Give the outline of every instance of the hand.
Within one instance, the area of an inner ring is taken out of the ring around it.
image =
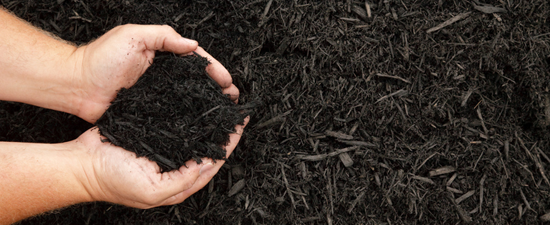
[[[204,158],[202,164],[198,164],[192,159],[178,170],[161,173],[158,165],[144,157],[136,158],[135,153],[130,152],[109,143],[101,143],[98,128],[92,128],[83,134],[75,141],[84,149],[86,158],[80,160],[84,169],[84,176],[76,176],[87,178],[82,181],[85,188],[95,201],[106,201],[138,208],[150,208],[165,205],[179,204],[191,195],[204,187],[218,171],[225,162],[218,159],[215,164],[211,159]],[[230,134],[230,141],[225,148],[227,152],[225,157],[229,157],[239,141],[244,128],[250,119],[246,117],[244,125],[236,125],[236,133]]]
[[[155,51],[168,51],[182,55],[190,54],[194,51],[200,55],[207,58],[211,63],[206,69],[208,73],[220,86],[224,94],[229,94],[236,103],[240,92],[232,83],[232,79],[228,71],[216,60],[200,47],[196,41],[188,39],[182,37],[170,27],[165,25],[122,25],[114,28],[96,40],[89,44],[78,48],[73,56],[75,63],[75,77],[77,77],[76,91],[81,104],[77,104],[78,109],[76,115],[93,124],[104,113],[120,89],[131,87],[153,62]]]
[[[152,63],[156,50],[172,52],[185,55],[194,52],[208,59],[212,63],[207,66],[206,71],[220,86],[224,94],[228,94],[233,101],[237,103],[239,91],[232,83],[232,79],[228,71],[216,60],[203,49],[195,41],[183,38],[169,26],[145,25],[124,25],[113,29],[95,41],[85,46],[79,47],[73,56],[76,62],[76,77],[80,77],[78,84],[78,94],[82,100],[77,115],[86,120],[93,123],[103,114],[122,87],[130,88]],[[213,164],[211,159],[203,159],[203,163],[199,165],[194,161],[189,161],[177,171],[161,173],[157,164],[143,157],[139,158],[133,153],[107,143],[101,143],[98,129],[91,129],[76,140],[86,148],[90,159],[82,160],[83,164],[89,163],[84,170],[87,178],[83,183],[93,199],[100,201],[106,201],[138,208],[148,208],[179,203],[205,186],[223,165],[224,161],[219,161]],[[236,146],[245,126],[236,125],[236,133],[230,135],[230,143],[225,147],[228,157]]]

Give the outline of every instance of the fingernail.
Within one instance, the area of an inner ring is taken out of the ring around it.
[[[201,168],[199,172],[199,175],[205,173],[206,173],[213,169],[214,168],[214,164],[212,163],[207,163],[205,164],[201,167]]]
[[[199,43],[195,40],[190,39],[183,37],[182,36],[183,41],[187,44],[194,45],[192,44],[197,44]]]

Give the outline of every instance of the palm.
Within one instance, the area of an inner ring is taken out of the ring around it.
[[[91,160],[84,162],[85,173],[89,183],[85,186],[89,187],[90,194],[95,200],[111,202],[139,208],[149,208],[164,205],[168,205],[180,203],[190,196],[204,187],[218,171],[225,162],[219,159],[215,164],[210,158],[203,158],[201,165],[191,160],[177,170],[161,173],[157,164],[143,157],[137,158],[135,154],[101,140],[106,138],[101,136],[98,129],[94,127],[80,136],[76,141],[83,144]],[[237,145],[244,129],[249,120],[248,116],[243,124],[235,127],[236,132],[229,135],[231,141],[224,147],[226,150],[226,157],[229,157]]]
[[[90,149],[92,173],[90,177],[94,177],[98,179],[94,181],[98,187],[92,194],[94,198],[139,208],[148,208],[166,204],[176,200],[174,196],[192,188],[199,176],[200,165],[193,161],[186,162],[187,167],[184,166],[178,170],[170,172],[161,173],[157,164],[143,157],[137,158],[135,153],[127,151],[121,148],[108,143],[103,143],[99,134],[98,129],[90,129],[78,138]]]

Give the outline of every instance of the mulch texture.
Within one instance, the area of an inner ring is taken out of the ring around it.
[[[238,106],[222,93],[220,86],[214,80],[209,78],[205,69],[208,64],[207,59],[197,55],[181,57],[171,54],[154,57],[155,61],[130,89],[122,88],[118,93],[116,98],[102,116],[96,123],[101,134],[108,139],[101,141],[108,141],[115,145],[136,153],[137,157],[145,157],[157,163],[162,171],[176,170],[192,159],[200,163],[203,156],[214,160],[225,159],[226,153],[222,146],[227,145],[229,141],[229,134],[235,132],[235,124],[243,124],[246,113],[240,113]]]
[[[542,224],[550,208],[550,136],[548,130],[550,119],[550,4],[547,0],[434,1],[430,0],[410,1],[384,0],[362,1],[292,1],[288,0],[228,1],[72,1],[0,0],[1,4],[22,18],[69,41],[81,44],[91,41],[117,25],[129,23],[170,25],[184,36],[195,39],[230,71],[241,94],[240,103],[260,101],[237,149],[208,186],[179,205],[142,210],[104,203],[82,204],[26,220],[21,224],[452,224],[472,222],[479,224]],[[0,106],[0,139],[6,141],[61,142],[75,138],[90,125],[72,116],[26,105],[2,102]]]

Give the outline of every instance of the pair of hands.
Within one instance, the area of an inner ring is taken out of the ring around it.
[[[75,107],[75,114],[93,124],[106,110],[120,89],[131,87],[152,63],[156,51],[167,51],[182,55],[188,55],[195,52],[212,62],[206,69],[208,73],[220,86],[224,94],[228,94],[236,104],[240,92],[232,83],[232,79],[228,71],[216,60],[201,48],[196,41],[183,38],[169,26],[147,25],[122,25],[114,28],[90,44],[77,48],[68,61],[74,64],[71,91],[76,96]],[[147,208],[180,203],[206,185],[218,171],[224,162],[220,160],[215,163],[210,159],[203,159],[203,163],[198,164],[194,161],[188,162],[178,170],[162,173],[156,163],[142,157],[138,159],[135,154],[110,144],[101,142],[98,128],[92,128],[73,141],[78,150],[76,153],[82,166],[78,176],[93,201],[106,201],[138,208]],[[247,118],[244,126],[236,125],[236,133],[230,134],[230,141],[226,148],[228,158],[239,141],[244,128],[249,119]]]

